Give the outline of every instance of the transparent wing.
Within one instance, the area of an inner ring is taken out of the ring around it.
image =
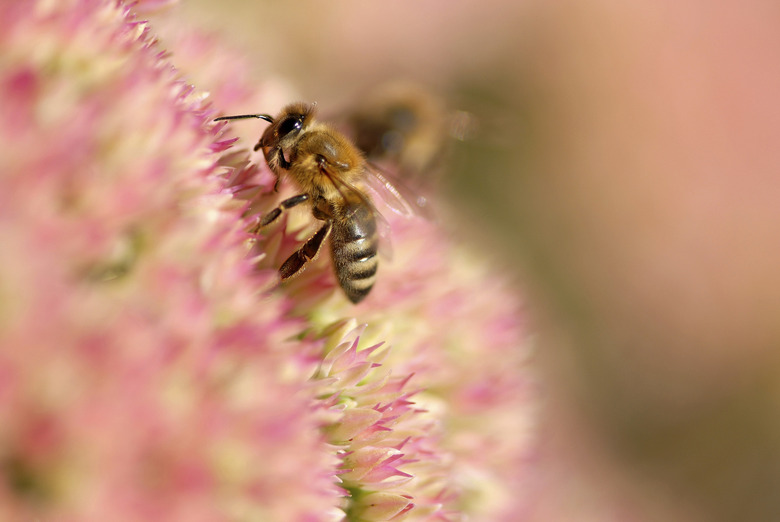
[[[391,238],[391,228],[389,223],[379,211],[378,211],[374,205],[373,209],[376,220],[377,231],[379,235],[379,239],[378,252],[381,257],[391,262],[393,258],[393,250]]]
[[[368,162],[366,171],[365,180],[366,186],[394,212],[400,216],[407,217],[419,216],[429,220],[433,220],[433,211],[427,198],[411,189],[399,178],[388,173],[375,164]]]
[[[324,172],[346,202],[359,200],[361,204],[369,207],[373,213],[379,237],[378,252],[380,256],[391,261],[392,259],[391,228],[388,222],[382,214],[376,207],[370,197],[358,188],[342,179],[341,177],[325,170]]]

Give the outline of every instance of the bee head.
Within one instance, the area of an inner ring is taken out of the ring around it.
[[[262,139],[263,146],[283,146],[288,142],[296,139],[300,133],[309,123],[313,119],[315,104],[298,103],[294,103],[285,107],[266,130]]]

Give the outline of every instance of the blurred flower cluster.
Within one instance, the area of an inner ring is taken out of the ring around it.
[[[293,213],[257,238],[247,232],[255,215],[278,202],[267,167],[243,151],[227,151],[236,142],[224,124],[212,124],[218,106],[254,108],[270,95],[242,76],[243,59],[211,36],[184,29],[162,47],[146,24],[121,2],[94,0],[37,1],[0,4],[0,131],[5,145],[0,164],[0,520],[230,520],[295,521],[336,520],[518,520],[525,500],[520,490],[528,472],[534,401],[520,306],[504,280],[471,251],[447,238],[439,223],[391,218],[395,259],[383,265],[380,281],[369,299],[355,308],[339,293],[326,256],[320,256],[303,275],[279,289],[274,269],[310,229],[306,213]]]

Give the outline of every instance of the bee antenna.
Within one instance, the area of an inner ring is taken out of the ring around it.
[[[246,119],[255,118],[262,119],[270,123],[274,123],[273,119],[270,115],[264,114],[248,114],[244,115],[225,116],[214,119],[213,121],[235,120],[242,119]]]

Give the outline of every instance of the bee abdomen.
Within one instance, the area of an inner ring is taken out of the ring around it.
[[[360,302],[370,291],[375,283],[378,266],[377,248],[378,242],[375,220],[371,208],[357,210],[350,219],[340,223],[334,223],[331,238],[332,257],[337,278],[342,289],[350,300],[354,303]]]

